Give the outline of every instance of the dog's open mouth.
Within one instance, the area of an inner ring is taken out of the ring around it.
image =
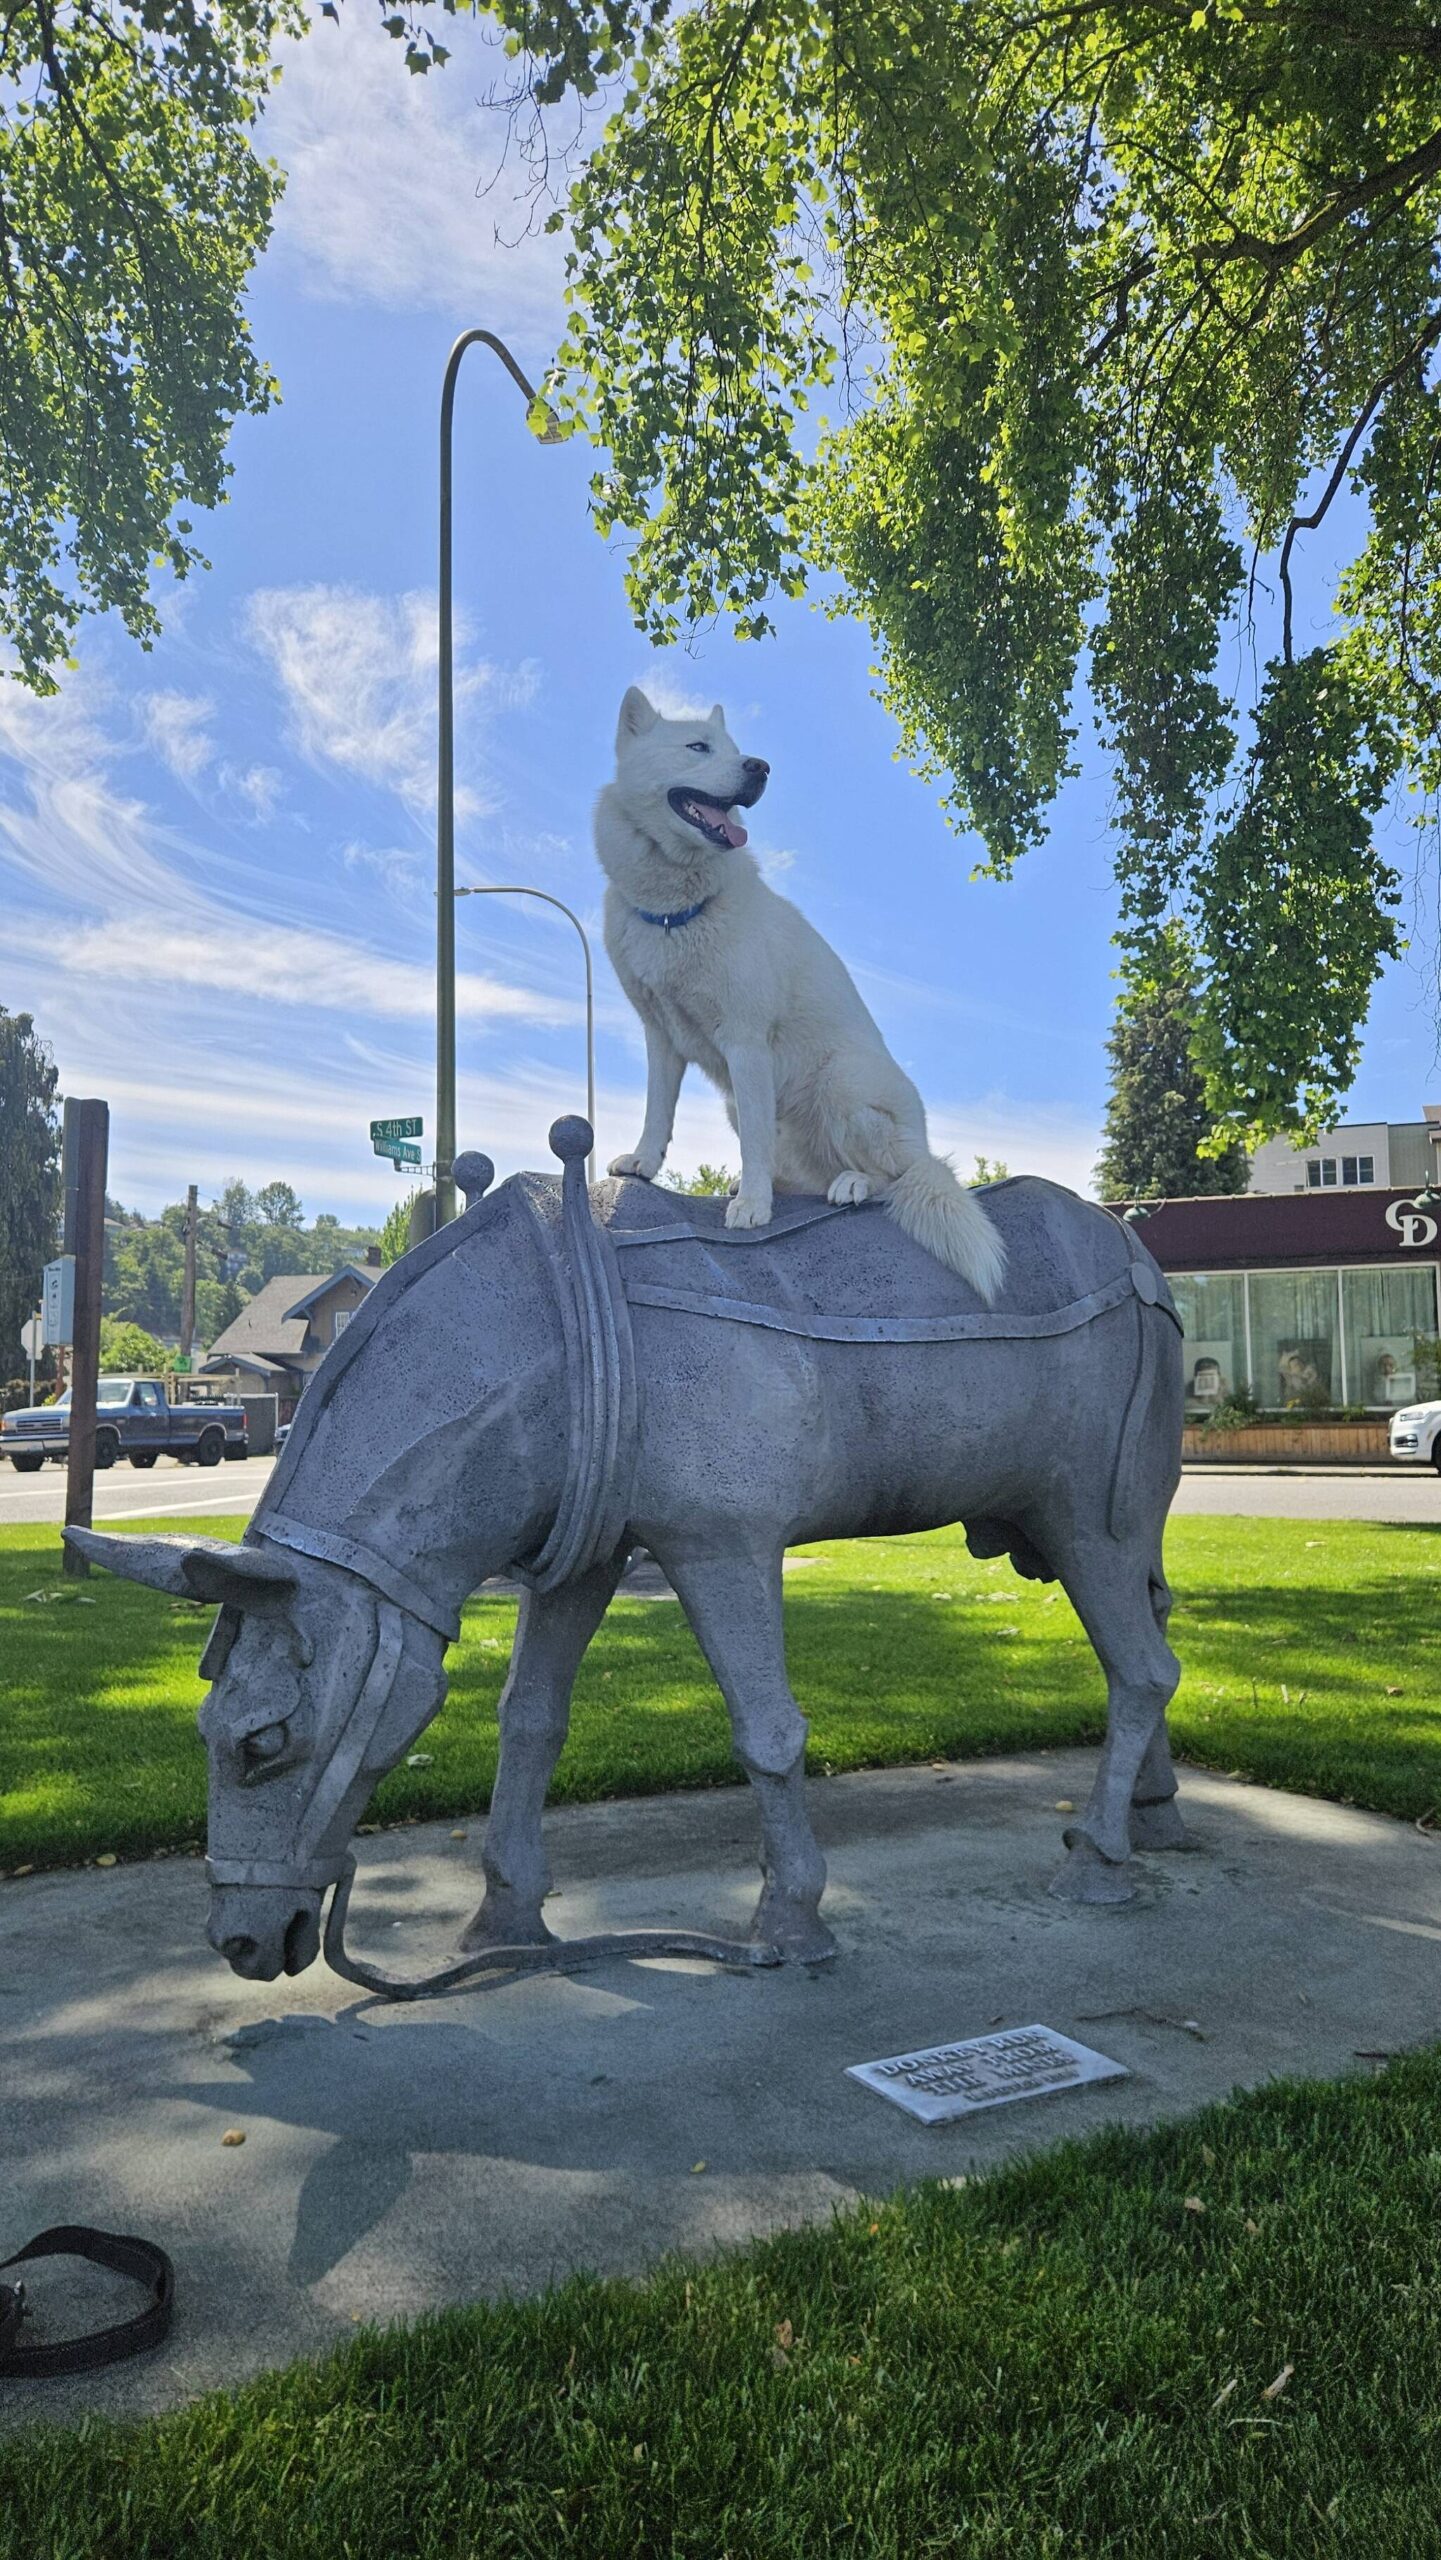
[[[669,806],[713,845],[734,848],[743,847],[748,841],[746,829],[732,813],[733,804],[723,803],[713,795],[696,790],[677,787],[667,793]]]

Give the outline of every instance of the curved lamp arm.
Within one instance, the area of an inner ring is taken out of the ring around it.
[[[595,1067],[593,966],[590,942],[581,920],[570,907],[550,893],[523,884],[456,888],[453,894],[457,898],[479,895],[522,895],[538,899],[556,909],[570,921],[580,940],[584,958],[586,995],[587,1118],[595,1135]],[[588,1179],[595,1181],[595,1155],[593,1149],[588,1161]]]

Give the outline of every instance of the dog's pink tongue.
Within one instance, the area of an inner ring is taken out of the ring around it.
[[[720,813],[720,823],[725,833],[729,845],[734,848],[742,847],[748,842],[747,831],[734,816],[728,813]]]

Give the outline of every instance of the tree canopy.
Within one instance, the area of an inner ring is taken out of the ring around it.
[[[1097,1169],[1101,1197],[1108,1201],[1209,1195],[1245,1190],[1248,1172],[1246,1150],[1234,1144],[1218,1156],[1202,1153],[1212,1125],[1202,1077],[1193,1052],[1199,1002],[1194,957],[1181,927],[1163,928],[1151,970],[1141,982],[1123,984],[1108,1047],[1112,1076],[1102,1152]]]
[[[101,1318],[99,1367],[102,1374],[162,1374],[170,1368],[173,1355],[168,1348],[136,1323],[106,1315]]]
[[[302,1202],[288,1183],[276,1179],[252,1192],[239,1178],[229,1181],[197,1219],[196,1338],[207,1348],[269,1279],[280,1275],[336,1271],[360,1259],[377,1240],[376,1228],[345,1226],[331,1213],[320,1213],[308,1227]],[[163,1337],[178,1337],[184,1269],[186,1204],[170,1203],[153,1219],[108,1200],[103,1304],[107,1316]]]
[[[267,408],[276,384],[252,348],[242,305],[252,266],[267,237],[282,177],[253,147],[252,127],[269,85],[276,38],[306,23],[299,0],[20,0],[0,14],[0,632],[26,681],[46,691],[86,609],[116,608],[130,633],[146,641],[159,626],[152,590],[157,571],[181,577],[201,561],[190,510],[218,504],[229,474],[223,448],[235,417]]]
[[[1164,981],[1166,925],[1185,920],[1203,979],[1196,1041],[1216,1143],[1316,1125],[1352,1080],[1371,986],[1399,942],[1400,879],[1372,842],[1377,809],[1403,775],[1429,818],[1441,786],[1441,427],[1430,359],[1441,333],[1441,26],[1421,0],[900,0],[875,10],[816,0],[698,0],[668,21],[666,0],[497,0],[540,102],[630,69],[615,115],[572,188],[571,318],[554,394],[606,451],[592,488],[600,529],[630,534],[630,599],[655,640],[719,613],[745,635],[770,629],[770,599],[819,580],[829,604],[869,622],[903,747],[1003,876],[1038,838],[1075,752],[1074,682],[1084,666],[1114,773],[1122,941],[1132,984]],[[1312,646],[1293,603],[1305,545],[1348,487],[1368,502],[1370,532],[1340,579],[1334,635]]]
[[[1441,25],[1419,0],[723,0],[475,0],[519,58],[518,100],[540,117],[569,91],[615,105],[571,189],[570,322],[551,392],[604,451],[592,492],[601,531],[626,533],[636,619],[657,640],[719,613],[745,635],[769,629],[773,595],[806,589],[869,623],[902,747],[1003,876],[1038,838],[1076,751],[1075,685],[1084,669],[1114,772],[1122,940],[1131,984],[1162,983],[1166,924],[1185,922],[1203,981],[1195,1039],[1216,1143],[1317,1126],[1352,1079],[1371,986],[1399,943],[1400,876],[1373,843],[1376,814],[1401,779],[1430,825],[1441,791],[1441,438],[1432,360],[1441,336]],[[152,580],[197,562],[190,510],[222,496],[228,426],[275,389],[246,332],[242,297],[281,183],[252,142],[277,38],[308,23],[306,0],[21,0],[0,18],[0,640],[41,688],[86,608],[112,606],[143,641],[157,626]],[[1305,548],[1349,489],[1364,501],[1369,529],[1340,577],[1333,634],[1314,644],[1294,603]],[[412,72],[446,59],[415,5],[381,4]]]

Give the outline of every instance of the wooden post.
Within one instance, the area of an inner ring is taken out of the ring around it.
[[[196,1183],[188,1185],[184,1245],[184,1271],[180,1315],[180,1354],[187,1359],[191,1356],[194,1335],[196,1303],[196,1256],[198,1213],[198,1193]]]
[[[105,1207],[108,1143],[108,1106],[103,1100],[66,1100],[64,1119],[65,1248],[75,1255],[74,1327],[69,1366],[70,1393],[65,1526],[91,1526],[105,1231]],[[82,1578],[90,1571],[86,1560],[67,1545],[63,1553],[66,1574]]]

